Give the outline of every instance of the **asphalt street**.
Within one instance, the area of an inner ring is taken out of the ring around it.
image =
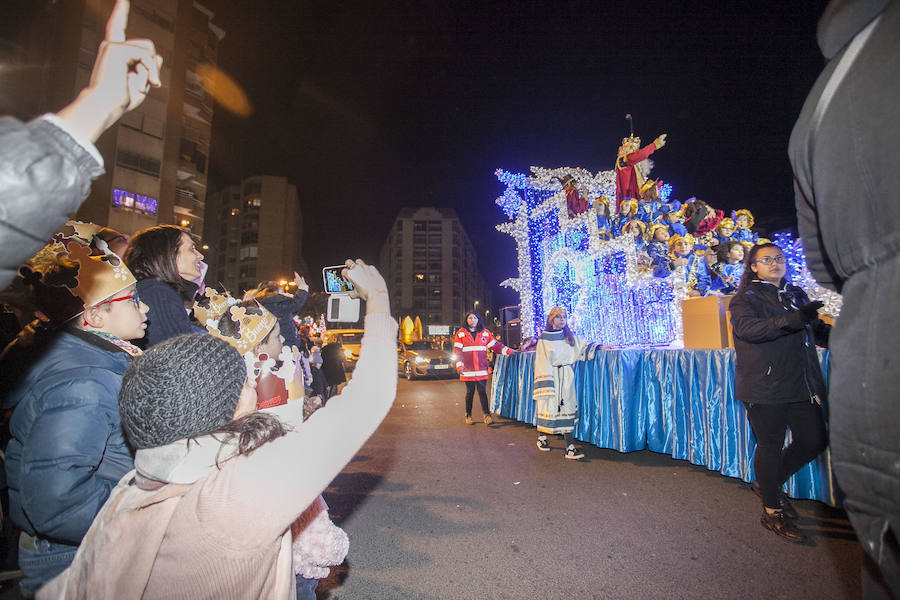
[[[811,537],[810,545],[791,544],[759,526],[760,502],[744,482],[650,451],[625,454],[586,445],[583,461],[564,460],[562,438],[551,437],[552,452],[538,452],[534,427],[499,418],[493,426],[483,425],[476,399],[475,426],[464,425],[464,384],[454,380],[401,381],[394,407],[381,427],[325,493],[334,520],[348,532],[351,542],[348,560],[319,585],[319,600],[505,598],[511,599],[640,598],[858,598],[861,549],[843,512],[812,501],[796,501],[801,526]]]

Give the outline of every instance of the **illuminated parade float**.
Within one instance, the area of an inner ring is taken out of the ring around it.
[[[751,481],[755,444],[742,403],[734,397],[734,351],[730,348],[727,309],[729,296],[715,292],[691,293],[696,281],[681,260],[670,270],[659,270],[642,246],[642,235],[633,235],[616,214],[616,171],[593,172],[569,167],[550,169],[532,167],[530,176],[497,169],[496,176],[505,189],[495,202],[509,219],[496,228],[514,238],[517,250],[518,275],[501,283],[519,292],[522,340],[540,335],[550,309],[558,305],[567,308],[570,328],[580,337],[599,343],[602,347],[593,358],[575,363],[579,421],[574,436],[596,446],[626,452],[648,449],[704,466],[728,476]],[[491,386],[492,410],[504,417],[535,424],[534,352],[524,352],[508,357],[498,357]],[[836,318],[842,305],[840,296],[817,285],[806,267],[802,246],[788,233],[772,235],[788,259],[788,279],[825,304],[823,313]],[[836,504],[828,451],[790,478],[785,488],[791,496]],[[633,204],[635,221],[644,214],[645,225],[632,230],[650,230],[666,210],[684,213],[683,203],[670,200],[672,189],[667,185],[655,185],[653,197]],[[827,352],[820,352],[824,373],[829,369]],[[713,214],[721,221],[724,214],[701,202]],[[758,241],[755,232],[748,244]]]

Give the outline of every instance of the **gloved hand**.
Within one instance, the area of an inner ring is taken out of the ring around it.
[[[821,301],[812,301],[798,308],[798,311],[803,314],[806,323],[813,322],[818,316],[818,310],[822,308],[825,304]]]
[[[667,136],[666,132],[657,137],[653,142],[657,149],[661,148],[665,145]]]

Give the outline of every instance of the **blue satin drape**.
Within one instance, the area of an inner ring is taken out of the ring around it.
[[[576,387],[579,403],[579,422],[574,437],[596,446],[626,452],[646,449],[667,454],[745,481],[753,481],[752,459],[756,444],[742,403],[734,398],[734,350],[598,350],[593,359],[575,364]],[[492,410],[504,417],[535,425],[535,407],[532,399],[534,352],[497,357],[492,384]],[[797,473],[786,483],[785,490],[791,497],[813,499],[835,506],[836,500],[830,465],[830,454],[828,450]],[[820,353],[826,382],[830,365],[828,352]]]

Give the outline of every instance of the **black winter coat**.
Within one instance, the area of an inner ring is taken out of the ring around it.
[[[818,318],[807,324],[802,313],[796,309],[808,303],[809,299],[802,289],[783,281],[781,287],[755,280],[733,297],[729,306],[736,354],[735,381],[735,395],[739,401],[763,404],[786,403],[809,400],[814,394],[825,400],[825,386],[815,345],[827,346],[830,327]]]
[[[262,306],[274,314],[278,320],[280,326],[281,334],[284,338],[284,345],[288,347],[293,346],[300,346],[298,329],[293,319],[293,315],[297,313],[305,303],[309,293],[305,290],[297,290],[297,293],[293,295],[277,293],[258,295],[255,299],[260,302]]]

